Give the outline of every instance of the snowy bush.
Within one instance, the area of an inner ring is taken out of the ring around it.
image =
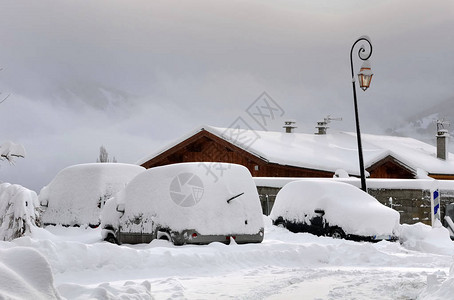
[[[37,195],[34,191],[29,190],[19,185],[6,183],[0,183],[0,240],[6,241],[10,241],[23,235],[30,232],[33,226],[39,226],[39,205]]]
[[[93,163],[71,166],[66,168],[59,172],[52,182],[41,190],[39,197],[39,202],[45,209],[42,215],[42,222],[45,224],[57,224],[73,226],[76,225],[97,225],[100,223],[99,216],[102,209],[107,199],[108,199],[125,187],[128,182],[138,174],[144,171],[144,168],[136,165],[123,164],[119,163]]]
[[[16,144],[10,141],[8,141],[0,145],[0,160],[4,160],[5,159],[11,163],[13,163],[15,157],[25,157],[25,150],[23,146],[19,144]]]

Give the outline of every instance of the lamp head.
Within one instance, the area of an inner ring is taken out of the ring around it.
[[[367,90],[369,88],[370,84],[373,74],[371,70],[370,62],[367,59],[362,65],[359,73],[358,74],[358,79],[360,87],[363,91]]]

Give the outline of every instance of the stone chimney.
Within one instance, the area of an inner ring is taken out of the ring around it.
[[[444,160],[448,159],[448,140],[449,134],[447,129],[446,128],[450,126],[449,122],[447,122],[443,120],[437,120],[437,158]]]
[[[326,117],[323,121],[318,121],[317,124],[316,128],[318,129],[318,132],[314,134],[322,135],[326,134],[326,132],[329,127],[327,126],[328,122],[326,121]]]
[[[296,124],[296,121],[292,120],[291,120],[283,122],[286,124],[282,127],[287,131],[284,132],[289,133],[293,133],[293,129],[298,127],[294,126],[294,124]]]
[[[318,130],[319,131],[314,134],[322,135],[326,134],[328,128],[328,122],[329,124],[332,120],[341,121],[342,121],[342,118],[334,118],[329,115],[322,120],[324,121],[318,121],[316,127]]]

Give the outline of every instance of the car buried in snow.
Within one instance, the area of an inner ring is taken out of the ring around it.
[[[328,180],[302,180],[289,183],[282,188],[277,195],[270,216],[274,225],[282,226],[293,232],[306,232],[321,236],[330,236],[334,238],[342,238],[359,241],[364,241],[397,240],[400,217],[398,212],[381,204],[374,198],[360,189],[350,184]]]
[[[454,217],[454,203],[449,203],[451,204],[446,205],[445,212],[445,216],[443,220],[443,226],[447,228],[449,232],[451,240],[454,240],[454,221],[453,223]]]
[[[234,164],[206,162],[208,163],[185,163],[168,165],[149,169],[135,177],[121,192],[107,202],[101,216],[104,240],[119,244],[126,244],[148,243],[155,239],[165,239],[176,245],[193,244],[207,244],[213,242],[230,243],[232,238],[237,243],[261,243],[264,235],[264,225],[259,197],[252,177],[248,169],[242,166]]]
[[[47,225],[84,226],[97,227],[100,223],[100,214],[105,203],[112,196],[125,187],[128,182],[138,174],[146,169],[137,165],[118,163],[89,163],[70,166],[60,171],[48,185],[41,189],[39,196],[39,201],[43,212],[41,218],[42,224]]]

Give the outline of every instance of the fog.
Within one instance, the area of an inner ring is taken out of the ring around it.
[[[314,133],[316,121],[328,115],[344,118],[331,124],[331,130],[355,131],[349,53],[354,41],[362,35],[370,36],[373,47],[371,61],[374,75],[370,89],[365,92],[358,90],[361,132],[381,134],[405,121],[407,117],[454,97],[454,42],[451,31],[454,26],[454,4],[450,1],[352,1],[190,1],[79,1],[22,1],[4,1],[0,3],[0,96],[11,95],[0,107],[0,143],[9,140],[23,144],[27,151],[26,159],[17,159],[14,166],[0,161],[0,180],[20,184],[37,191],[50,182],[60,169],[73,164],[95,162],[102,144],[118,162],[134,163],[203,124],[227,128],[238,116],[249,122],[251,128],[260,129],[248,116],[246,109],[265,91],[285,111],[265,129],[281,130],[285,119],[296,119],[298,128],[296,132]],[[356,73],[361,63],[357,56],[353,58]]]

